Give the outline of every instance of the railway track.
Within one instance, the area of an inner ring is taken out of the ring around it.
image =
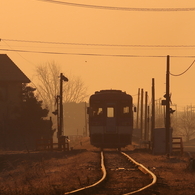
[[[66,192],[65,195],[77,194],[104,195],[124,195],[137,194],[142,193],[147,194],[146,190],[156,183],[156,176],[141,164],[137,162],[133,159],[126,153],[112,150],[101,151],[101,163],[102,177],[100,180],[93,184],[70,192]]]

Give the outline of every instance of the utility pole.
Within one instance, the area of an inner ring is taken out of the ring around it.
[[[137,121],[136,128],[139,129],[139,111],[140,97],[140,87],[138,90],[138,96],[137,109],[137,120],[136,123]]]
[[[152,108],[151,113],[151,135],[152,149],[153,147],[153,132],[155,128],[155,81],[153,77],[152,79],[152,106],[151,110]]]
[[[144,99],[143,95],[144,97],[144,92],[142,88],[141,91],[141,111],[140,116],[141,114],[140,118],[140,122],[141,136],[141,141],[143,138],[143,97]]]
[[[170,154],[170,142],[171,144],[170,135],[170,77],[169,79],[170,75],[170,57],[168,54],[167,58],[167,62],[166,79],[166,95],[165,93],[166,101],[166,120],[165,124],[166,134],[166,151],[168,158]]]
[[[58,137],[59,139],[62,135],[63,131],[63,81],[64,81],[68,82],[68,78],[66,78],[63,74],[62,72],[60,75],[60,97],[59,95],[60,100],[60,104],[59,106],[60,110],[59,114],[60,112],[59,122]]]
[[[148,119],[147,121],[148,117],[148,110],[147,112],[148,107],[147,102],[148,104],[148,94],[146,90],[145,95],[145,126],[144,130],[145,128],[144,133],[144,140],[147,141],[148,141],[148,124],[147,126],[148,123]]]
[[[59,119],[60,117],[59,124],[59,128],[60,126],[59,131],[58,137],[59,135],[59,137],[62,136],[63,128],[63,87],[62,72],[60,75],[60,115]]]
[[[87,103],[85,101],[85,131],[84,136],[87,136],[87,131],[88,133],[87,128],[88,130],[87,125]]]
[[[150,130],[149,132],[150,126],[150,122],[149,118],[150,114],[150,107],[148,104],[147,112],[148,110],[148,114],[147,117],[148,115],[147,122],[147,132],[148,130],[147,134],[148,138],[147,136],[147,141],[150,141]]]

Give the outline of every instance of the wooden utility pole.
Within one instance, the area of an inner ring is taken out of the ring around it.
[[[87,124],[87,103],[85,101],[85,131],[84,136],[87,136],[87,131],[88,133],[87,129],[88,131]]]
[[[148,107],[147,102],[148,104],[148,94],[146,90],[145,95],[145,120],[144,135],[144,140],[147,141],[148,139],[148,119],[147,121],[148,117],[148,110],[147,112]]]
[[[152,108],[151,115],[151,141],[153,144],[153,132],[155,128],[155,81],[153,77],[152,80],[152,106],[151,110]]]
[[[136,123],[137,121],[136,128],[139,129],[139,112],[140,98],[140,87],[138,90],[138,96],[137,109],[137,118],[136,118],[137,120]]]
[[[170,57],[168,54],[167,59],[167,63],[166,78],[166,95],[165,93],[166,101],[166,121],[165,125],[166,133],[166,150],[168,157],[170,154],[170,142],[171,144],[170,135],[170,77],[169,79],[170,75]]]
[[[140,119],[140,123],[141,135],[141,139],[143,139],[143,99],[144,93],[143,95],[144,92],[142,88],[141,90],[141,108]]]
[[[150,114],[150,106],[148,104],[148,110],[147,108],[148,113],[147,117],[148,115],[147,122],[148,120],[147,126],[148,124],[147,129],[148,132],[147,133],[148,138],[147,136],[147,141],[151,140],[150,139],[150,130],[149,132],[150,128],[150,122],[149,118]]]
[[[60,75],[60,118],[59,122],[60,120],[59,125],[60,129],[59,127],[59,132],[58,136],[60,137],[62,135],[63,129],[63,89],[62,91],[63,87],[62,72]]]

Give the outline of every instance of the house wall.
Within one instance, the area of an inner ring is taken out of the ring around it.
[[[14,119],[19,116],[20,111],[21,107],[22,95],[22,88],[21,83],[17,82],[0,82],[0,120],[3,120],[3,118],[12,119]]]

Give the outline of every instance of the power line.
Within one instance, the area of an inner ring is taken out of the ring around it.
[[[64,5],[78,7],[88,8],[99,9],[113,10],[118,11],[145,11],[149,12],[153,11],[157,12],[161,11],[159,12],[165,11],[169,12],[178,11],[195,11],[195,8],[191,7],[193,8],[138,8],[122,7],[105,6],[99,5],[83,4],[78,3],[74,3],[62,1],[52,0],[38,0],[40,1],[44,1],[48,2],[53,3]]]
[[[18,52],[16,52],[18,55],[29,63],[32,64],[32,62],[31,62],[25,58]],[[8,43],[4,41],[7,46],[12,50],[14,49],[8,44]],[[0,41],[2,40],[1,38]]]
[[[136,58],[163,58],[167,56],[168,55],[137,55],[121,54],[109,54],[93,53],[75,53],[61,52],[45,51],[40,51],[26,50],[12,49],[8,49],[0,48],[0,51],[7,51],[11,52],[10,51],[16,52],[33,53],[47,54],[62,55],[73,55],[86,56],[103,57],[119,57]],[[177,58],[195,58],[195,56],[172,56],[170,57]]]
[[[28,40],[12,39],[0,39],[5,42],[7,41],[12,42],[19,42],[30,43],[47,44],[65,45],[88,46],[92,46],[109,47],[140,47],[161,48],[194,48],[195,46],[195,45],[159,45],[146,45],[138,44],[134,45],[124,44],[107,44],[87,43],[79,43],[63,42],[59,42],[43,41],[38,41]]]
[[[195,60],[194,60],[190,66],[184,71],[181,73],[176,75],[176,74],[169,73],[171,74],[169,75],[176,76],[180,76],[187,72],[192,66],[194,64]]]
[[[109,54],[93,53],[75,53],[61,52],[45,51],[35,51],[14,49],[7,49],[1,48],[0,51],[11,51],[18,52],[35,53],[49,54],[64,55],[75,55],[86,56],[90,56],[107,57],[158,57],[156,58],[160,57],[164,57],[166,56],[155,55],[157,56],[150,55],[152,56],[148,55],[134,55],[118,54]]]

